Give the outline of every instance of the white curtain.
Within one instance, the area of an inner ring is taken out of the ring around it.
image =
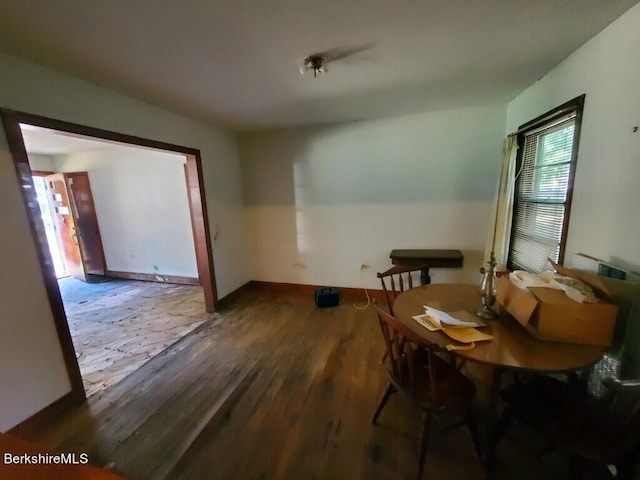
[[[502,163],[491,214],[487,241],[485,249],[485,261],[489,260],[491,251],[494,251],[497,264],[496,270],[505,270],[507,261],[512,221],[514,188],[516,179],[515,168],[517,148],[517,135],[510,135],[505,138],[503,146]]]

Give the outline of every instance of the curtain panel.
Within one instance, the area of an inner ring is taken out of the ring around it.
[[[503,144],[501,167],[493,203],[492,213],[490,219],[488,236],[485,249],[485,260],[489,260],[491,251],[493,251],[497,262],[496,271],[505,270],[508,258],[512,221],[514,192],[516,177],[516,156],[518,148],[517,135],[513,134],[506,137]]]

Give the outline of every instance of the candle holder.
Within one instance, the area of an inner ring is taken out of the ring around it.
[[[492,250],[488,264],[488,268],[482,267],[479,272],[483,275],[480,288],[482,308],[476,312],[476,316],[486,319],[495,319],[498,315],[491,307],[496,303],[496,275],[495,270],[496,264],[494,252]]]

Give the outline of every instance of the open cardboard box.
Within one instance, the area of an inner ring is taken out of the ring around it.
[[[603,282],[596,276],[579,272],[554,264],[554,267],[559,274],[575,278],[591,286],[600,300],[600,303],[580,303],[568,298],[563,291],[542,287],[532,287],[525,291],[513,285],[508,276],[502,276],[497,279],[497,301],[532,335],[541,340],[604,346],[609,346],[612,342],[617,312],[617,306],[611,302],[609,294]]]

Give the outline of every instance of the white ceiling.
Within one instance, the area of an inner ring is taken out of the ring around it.
[[[638,0],[223,0],[155,0],[151,2],[124,0],[95,1],[91,0],[7,1],[0,2],[0,49],[183,114],[240,131],[358,119],[422,111],[446,109],[509,101],[637,2]],[[298,68],[306,55],[335,48],[361,51],[329,65],[329,72],[316,78],[300,75]]]
[[[96,140],[92,138],[54,130],[28,125],[21,124],[21,129],[26,151],[30,154],[57,155],[61,155],[84,152],[104,150],[108,150],[120,147],[121,148],[127,145],[103,140]]]

